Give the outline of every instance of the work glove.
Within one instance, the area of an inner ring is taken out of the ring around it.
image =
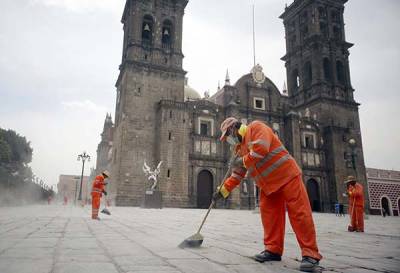
[[[212,199],[215,204],[218,200],[227,198],[229,196],[229,192],[226,190],[224,186],[218,186],[216,192],[213,194]]]
[[[107,195],[107,193],[104,189],[103,192],[106,197]]]
[[[215,192],[212,197],[213,202],[215,203],[219,200],[224,198],[219,190]]]
[[[235,168],[239,168],[244,167],[243,162],[243,157],[236,157],[231,163],[231,165],[233,169]]]

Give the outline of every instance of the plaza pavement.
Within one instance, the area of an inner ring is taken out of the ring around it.
[[[82,272],[99,273],[120,273],[131,272],[154,273],[169,273],[188,272],[192,273],[237,272],[246,273],[297,272],[301,257],[295,236],[287,222],[286,230],[285,251],[282,262],[265,263],[261,264],[252,260],[251,256],[263,249],[260,215],[251,211],[229,210],[212,210],[202,232],[205,239],[200,249],[181,249],[176,246],[189,236],[195,233],[206,210],[188,209],[150,209],[111,207],[112,216],[101,215],[102,221],[94,221],[90,219],[90,207],[81,208],[69,206],[42,206],[0,208],[0,273],[78,273]],[[324,258],[321,262],[321,271],[355,273],[400,272],[400,217],[392,217],[370,216],[366,223],[366,233],[346,233],[348,217],[337,217],[332,214],[323,214],[315,213],[314,217],[316,225],[320,250]]]

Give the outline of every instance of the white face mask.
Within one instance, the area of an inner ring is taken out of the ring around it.
[[[239,144],[239,139],[238,141],[237,137],[233,137],[230,135],[229,135],[226,140],[230,145],[234,146],[238,144]]]

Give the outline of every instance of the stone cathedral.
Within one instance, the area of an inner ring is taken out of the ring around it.
[[[258,65],[231,85],[228,74],[224,85],[214,95],[201,97],[196,91],[187,85],[183,68],[182,32],[184,12],[189,0],[127,0],[122,17],[123,31],[123,50],[119,75],[116,84],[115,124],[108,113],[98,150],[97,171],[108,168],[112,174],[110,194],[117,206],[140,206],[143,202],[145,192],[149,185],[142,169],[144,161],[153,169],[163,160],[158,186],[163,195],[163,205],[167,207],[190,207],[205,208],[209,206],[212,194],[225,175],[230,152],[228,145],[219,142],[219,125],[226,117],[234,116],[247,123],[257,119],[266,123],[279,135],[288,150],[296,159],[302,170],[311,205],[314,211],[331,211],[335,202],[348,202],[342,195],[345,190],[343,182],[347,175],[356,175],[367,190],[358,108],[359,104],[354,99],[354,90],[350,82],[349,50],[353,45],[345,40],[344,17],[344,6],[347,0],[295,0],[291,5],[286,7],[280,17],[283,21],[286,40],[286,55],[280,59],[285,63],[287,78],[287,89],[279,90]],[[258,191],[251,179],[245,179],[242,183],[220,207],[249,209],[257,205]]]

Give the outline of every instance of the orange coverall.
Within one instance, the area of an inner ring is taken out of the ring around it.
[[[93,183],[91,195],[92,195],[92,219],[96,219],[98,216],[100,205],[100,200],[102,196],[103,190],[104,192],[104,187],[106,184],[104,181],[104,177],[101,175],[97,175]]]
[[[285,206],[286,206],[291,224],[296,235],[297,240],[302,250],[302,256],[308,256],[320,260],[322,257],[319,253],[316,240],[316,234],[309,199],[302,180],[302,174],[300,169],[295,161],[290,155],[272,129],[260,121],[254,121],[248,125],[242,142],[237,148],[237,154],[243,158],[243,164],[245,168],[234,168],[231,175],[224,183],[224,187],[229,193],[238,185],[248,172],[255,181],[260,190],[260,209],[262,222],[264,230],[264,241],[265,249],[276,254],[282,255],[284,247],[285,221]]]
[[[363,187],[360,183],[356,183],[353,187],[351,184],[348,188],[349,204],[350,211],[349,211],[351,218],[351,225],[349,228],[350,231],[355,231],[364,232],[364,200]]]

